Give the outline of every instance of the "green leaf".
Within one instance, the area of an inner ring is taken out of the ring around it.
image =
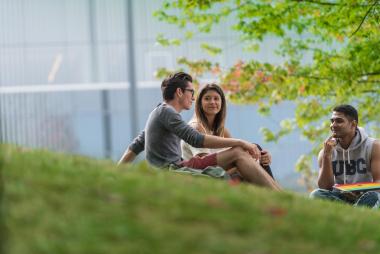
[[[182,42],[181,41],[180,39],[175,38],[171,39],[167,39],[163,34],[158,34],[156,38],[157,43],[158,43],[162,46],[166,47],[171,46],[180,46]]]
[[[222,50],[220,48],[213,46],[210,45],[206,43],[202,43],[201,46],[202,49],[212,56],[214,56],[221,53]]]

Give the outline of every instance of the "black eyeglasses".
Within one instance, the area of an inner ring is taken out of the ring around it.
[[[184,90],[186,91],[190,91],[192,95],[192,97],[194,97],[195,91],[194,89],[185,88]]]

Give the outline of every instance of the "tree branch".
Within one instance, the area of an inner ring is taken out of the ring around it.
[[[332,78],[330,77],[321,77],[309,75],[300,75],[294,74],[292,75],[288,75],[290,76],[297,77],[301,77],[310,79],[319,80],[332,80]],[[364,80],[359,80],[358,83],[380,83],[380,80],[368,80],[370,81]],[[368,73],[360,75],[359,77],[369,76],[373,76],[380,75],[380,72],[371,72],[373,73]]]
[[[361,22],[355,31],[351,34],[350,38],[352,38],[360,29],[365,20],[369,14],[370,12],[373,8],[378,2],[378,0],[376,0],[367,11],[365,15],[362,19]]]
[[[327,77],[323,77],[311,76],[304,76],[302,77],[311,79],[320,80],[331,80],[332,78]]]
[[[300,78],[299,77],[311,79],[318,80],[330,80],[333,78],[329,77],[323,77],[311,76],[301,75],[293,74],[288,76],[296,77]]]
[[[293,1],[300,2],[305,2],[314,4],[323,5],[329,6],[333,6],[342,5],[340,4],[328,2],[324,2],[311,0],[295,0]]]
[[[362,93],[366,93],[376,95],[376,93],[379,91],[377,90],[363,90]],[[378,98],[378,96],[375,97]]]
[[[373,72],[361,74],[361,77],[368,76],[373,76],[380,75],[380,71],[377,71]]]
[[[357,82],[360,83],[376,83],[380,84],[380,80],[371,80],[369,81],[361,80]],[[373,92],[377,93],[379,91],[377,90]]]
[[[320,1],[312,0],[291,0],[293,1],[300,2],[304,2],[314,4],[328,6],[340,6],[345,5],[345,4],[329,2]],[[352,7],[367,7],[370,5],[364,4],[353,4],[349,6]]]

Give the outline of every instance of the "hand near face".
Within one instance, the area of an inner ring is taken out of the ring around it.
[[[260,163],[264,166],[269,166],[271,163],[271,155],[268,150],[263,149],[261,152]]]
[[[324,145],[324,152],[327,154],[331,154],[334,148],[337,144],[337,139],[336,139],[332,136],[329,137],[329,138],[325,140]]]

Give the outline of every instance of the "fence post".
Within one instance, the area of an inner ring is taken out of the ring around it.
[[[129,83],[129,95],[131,123],[130,122],[131,130],[131,138],[133,139],[138,133],[138,119],[137,92],[136,84],[135,67],[135,54],[134,56],[135,48],[134,32],[133,13],[133,6],[132,4],[133,0],[126,0],[126,9],[127,35],[127,39],[128,51],[127,56]]]

